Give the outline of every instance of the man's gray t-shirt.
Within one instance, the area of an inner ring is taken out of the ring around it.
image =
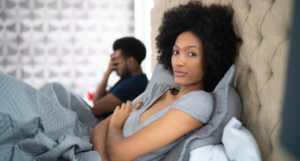
[[[211,116],[213,112],[214,104],[214,99],[211,93],[203,91],[194,91],[184,95],[178,99],[175,103],[156,113],[148,118],[141,124],[139,120],[141,114],[145,111],[150,107],[151,107],[154,102],[172,87],[166,84],[155,84],[154,86],[143,93],[135,99],[132,103],[132,109],[141,98],[143,102],[139,110],[134,111],[129,117],[125,123],[123,130],[123,136],[127,137],[135,133],[144,127],[166,114],[169,110],[174,109],[178,109],[183,111],[195,118],[203,123],[207,123]],[[135,160],[138,161],[144,161],[148,160],[155,161],[162,160],[169,151],[177,144],[188,136],[196,130],[194,130],[171,143],[159,149],[140,157]]]

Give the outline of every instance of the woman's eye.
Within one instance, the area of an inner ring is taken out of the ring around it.
[[[173,54],[179,54],[179,52],[175,50],[174,49]]]
[[[195,54],[193,53],[188,53],[189,56],[195,56]]]

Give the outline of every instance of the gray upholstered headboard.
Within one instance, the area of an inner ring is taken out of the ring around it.
[[[279,137],[279,133],[281,126],[281,114],[283,102],[284,85],[286,65],[290,37],[289,33],[291,26],[291,19],[293,0],[201,0],[205,5],[216,4],[225,5],[232,8],[234,12],[234,17],[233,22],[236,32],[243,42],[240,48],[238,57],[235,63],[236,68],[235,77],[235,86],[242,99],[243,107],[243,112],[242,121],[244,126],[250,130],[256,139],[258,144],[264,161],[289,161],[294,159],[286,153],[280,144]],[[155,6],[151,13],[152,41],[152,70],[156,64],[157,50],[155,44],[155,38],[158,34],[158,27],[160,26],[162,17],[164,11],[180,4],[185,4],[191,0],[160,0]]]

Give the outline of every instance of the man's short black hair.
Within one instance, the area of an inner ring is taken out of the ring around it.
[[[143,61],[146,55],[146,49],[143,43],[139,40],[133,37],[125,37],[116,40],[113,45],[113,49],[114,51],[120,49],[121,49],[123,56],[127,57],[126,58],[131,56],[135,59],[136,59],[139,64]]]

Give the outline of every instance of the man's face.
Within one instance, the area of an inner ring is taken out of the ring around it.
[[[116,71],[117,75],[121,77],[121,78],[124,77],[131,75],[130,71],[128,67],[126,59],[123,55],[121,50],[119,49],[117,50],[115,50],[115,54],[119,56],[117,57],[118,63],[118,67]]]

